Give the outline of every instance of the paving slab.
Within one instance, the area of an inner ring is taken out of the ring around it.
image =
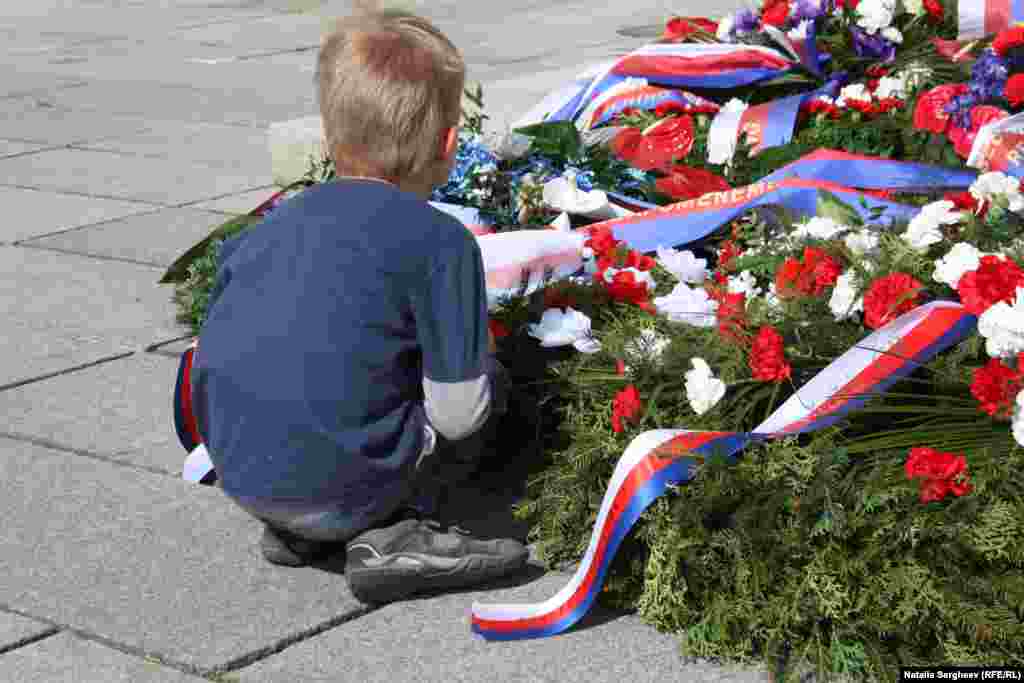
[[[271,197],[278,191],[278,187],[269,187],[229,196],[192,205],[192,208],[218,212],[232,215],[247,214]]]
[[[178,363],[176,359],[153,353],[137,353],[91,367],[0,392],[0,414],[4,415],[3,432],[42,440],[70,449],[82,450],[113,460],[140,466],[176,477],[180,475],[186,453],[178,441],[174,426],[172,400]]]
[[[705,664],[688,664],[678,653],[678,637],[659,633],[635,617],[596,607],[576,629],[551,638],[505,642],[487,642],[470,631],[470,607],[474,601],[522,603],[548,599],[568,581],[568,575],[552,573],[521,586],[497,590],[464,592],[407,601],[386,606],[352,623],[346,623],[236,672],[243,683],[282,683],[286,681],[418,681],[424,683],[483,680],[564,682],[575,681],[654,683],[664,681],[767,681],[756,672],[748,672],[744,678],[724,679],[725,670]],[[712,674],[707,677],[693,676],[700,673]]]
[[[0,387],[143,348],[151,344],[180,336],[188,331],[175,322],[175,310],[167,287],[155,285],[162,269],[24,247],[0,246],[0,315],[3,320],[5,351],[0,358]]]
[[[209,124],[184,123],[179,121],[150,121],[144,132],[110,140],[101,140],[81,146],[88,149],[114,151],[135,155],[208,165],[218,168],[239,169],[246,173],[261,171],[270,167],[270,153],[268,148],[266,132],[257,128]]]
[[[151,116],[178,121],[265,125],[273,121],[301,115],[316,104],[315,91],[305,79],[288,79],[275,84],[264,80],[263,84],[222,82],[218,88],[200,88],[189,85],[160,83],[148,80],[93,80],[81,86],[47,93],[46,100],[57,106],[86,111],[102,111],[124,116]]]
[[[7,612],[0,612],[0,653],[13,649],[29,641],[39,638],[56,630],[53,626],[37,620]],[[0,670],[4,669],[2,663],[0,663]],[[0,662],[2,662],[2,656],[0,656]]]
[[[0,514],[5,521],[0,530],[0,601],[19,611],[105,639],[125,649],[200,673],[222,668],[238,658],[253,657],[306,633],[365,611],[351,596],[341,574],[312,568],[284,569],[263,561],[256,546],[263,527],[227,500],[218,488],[193,485],[176,478],[60,452],[21,441],[0,438]]]
[[[176,209],[165,209],[106,222],[28,241],[24,245],[52,248],[87,255],[123,259],[165,267],[169,266],[183,253],[228,219],[224,214],[188,208]],[[169,296],[172,288],[163,286]],[[153,278],[154,284],[162,273]]]
[[[135,156],[111,152],[70,149],[56,149],[35,154],[0,160],[0,185],[18,186],[85,194],[90,196],[141,201],[159,205],[170,206],[216,198],[273,184],[269,169],[221,169],[180,161]]]
[[[0,98],[21,96],[50,91],[61,88],[76,86],[85,82],[81,80],[60,75],[31,73],[5,66],[0,68]]]
[[[198,683],[204,680],[138,657],[133,656],[65,632],[0,656],[0,678],[21,683],[111,683],[115,682],[134,683]]]
[[[41,190],[0,186],[0,202],[8,216],[17,217],[17,220],[7,220],[0,223],[0,241],[13,242],[121,217],[153,210],[152,206],[140,203],[88,197]]]
[[[235,55],[255,54],[278,50],[286,50],[310,45],[318,47],[323,30],[321,18],[315,15],[295,13],[286,15],[279,15],[247,21],[236,21],[217,23],[176,32],[173,37],[180,42],[203,47],[222,46]]]
[[[20,97],[0,100],[0,119],[2,123],[2,134],[8,139],[47,145],[65,145],[75,143],[83,144],[92,141],[129,135],[147,130],[146,119],[113,116],[109,113],[90,111],[73,111],[33,97]]]

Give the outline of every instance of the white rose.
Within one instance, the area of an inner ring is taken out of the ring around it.
[[[986,351],[993,358],[1006,358],[1014,356],[1024,350],[1024,288],[1018,288],[1014,300],[1011,305],[1004,302],[998,302],[982,313],[978,320],[977,328],[980,335],[986,339]]]
[[[700,284],[705,280],[708,274],[706,259],[698,259],[693,252],[688,250],[679,251],[658,246],[657,251],[657,259],[661,266],[682,282],[694,284]]]
[[[965,273],[976,270],[980,265],[980,259],[983,254],[975,247],[969,243],[961,242],[954,245],[952,249],[943,257],[935,261],[935,269],[933,275],[935,281],[946,284],[955,289],[960,279]]]
[[[557,308],[549,308],[543,314],[539,324],[530,324],[529,329],[529,334],[540,341],[542,347],[556,347],[572,345],[582,352],[593,353],[600,349],[600,343],[591,338],[591,319],[584,314],[570,307],[564,310]]]
[[[655,298],[653,302],[657,310],[674,322],[680,322],[699,327],[713,327],[716,323],[716,314],[718,303],[709,296],[706,290],[702,288],[693,288],[684,283],[678,283],[669,295]]]
[[[857,296],[857,280],[856,271],[848,270],[839,277],[834,288],[828,305],[836,321],[854,318],[858,312],[863,311],[863,298]]]
[[[849,230],[849,226],[840,224],[829,218],[816,216],[811,218],[804,224],[795,226],[792,236],[798,238],[808,237],[825,240],[830,239],[836,235],[844,231]]]
[[[941,226],[954,224],[962,220],[962,212],[952,211],[954,204],[948,200],[941,200],[924,206],[918,214],[911,220],[907,230],[901,237],[914,249],[922,252],[932,245],[940,242],[944,239],[941,230]]]
[[[763,290],[757,287],[756,279],[748,269],[739,274],[728,278],[727,288],[729,293],[738,294],[740,293],[745,294],[748,300],[759,295]]]
[[[696,414],[701,415],[705,413],[713,407],[725,396],[726,386],[722,380],[715,378],[708,364],[702,358],[693,358],[691,362],[693,369],[685,373],[685,382],[687,399]]]
[[[868,229],[864,229],[846,236],[844,242],[848,249],[856,256],[863,256],[873,251],[878,247],[879,241],[878,235]]]

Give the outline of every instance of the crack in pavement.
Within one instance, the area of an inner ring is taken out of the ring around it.
[[[151,466],[141,464],[65,445],[50,439],[12,432],[0,431],[0,438],[31,444],[52,450],[67,453],[137,470],[166,477],[178,477],[174,473]]]
[[[104,357],[95,361],[92,361],[49,373],[0,385],[0,392],[17,388],[52,378],[86,369],[108,362],[125,358],[134,355],[138,351],[127,351],[112,356]]]
[[[27,244],[20,240],[13,245],[23,248],[47,251],[72,255],[93,259],[106,262],[115,262],[126,263],[160,269],[166,269],[168,265],[123,257],[111,256],[80,251],[58,247],[33,244]],[[0,391],[7,387],[0,386]]]

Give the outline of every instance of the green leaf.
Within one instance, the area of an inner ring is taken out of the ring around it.
[[[817,215],[831,219],[837,223],[854,227],[862,225],[862,221],[858,212],[853,208],[828,191],[820,190],[818,194],[817,205]]]
[[[242,215],[233,218],[216,228],[205,238],[190,248],[173,263],[158,282],[158,284],[179,283],[184,282],[188,277],[188,270],[190,265],[205,254],[209,244],[218,239],[226,239],[240,232],[246,228],[262,220],[261,217],[250,215]]]
[[[583,152],[583,143],[578,131],[573,123],[569,121],[559,121],[535,124],[521,128],[514,131],[533,138],[533,149],[542,154],[554,156],[561,158],[570,158],[578,156]]]

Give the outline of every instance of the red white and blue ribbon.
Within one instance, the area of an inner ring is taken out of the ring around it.
[[[616,115],[628,109],[653,110],[667,103],[674,103],[687,113],[716,113],[719,109],[719,105],[711,101],[684,90],[672,89],[648,84],[646,79],[629,79],[611,88],[590,102],[577,119],[577,126],[582,132],[608,122]]]
[[[1024,20],[1024,0],[958,0],[959,40],[981,38],[998,32]]]
[[[856,189],[824,181],[798,178],[787,178],[780,181],[760,181],[747,186],[724,191],[707,193],[701,197],[590,225],[587,230],[610,228],[615,238],[626,242],[631,248],[644,253],[656,251],[659,246],[676,247],[701,240],[752,208],[774,205],[782,206],[804,216],[811,216],[816,214],[819,191],[824,190],[831,192],[867,218],[875,208],[885,209],[884,218],[909,219],[919,211],[919,207],[909,206],[864,194]]]
[[[810,153],[766,176],[762,181],[774,182],[788,178],[800,178],[830,182],[861,189],[904,191],[908,192],[947,189],[968,188],[977,178],[977,172],[970,169],[959,169],[850,153],[841,150],[821,149]]]
[[[600,508],[586,553],[571,580],[547,601],[531,604],[472,604],[471,615],[472,630],[488,640],[512,640],[545,637],[565,631],[585,615],[596,598],[619,545],[646,508],[671,487],[691,480],[700,462],[716,455],[731,458],[752,442],[817,430],[833,424],[945,349],[967,336],[973,329],[977,319],[956,302],[934,302],[913,310],[872,334],[830,364],[792,396],[751,433],[709,432],[664,429],[645,432],[633,439],[616,465]]]

